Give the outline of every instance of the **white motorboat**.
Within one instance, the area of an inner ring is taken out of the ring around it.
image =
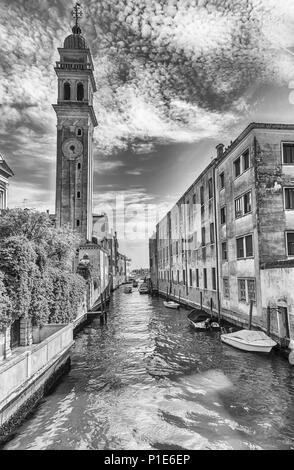
[[[142,283],[141,286],[140,284],[138,289],[140,294],[148,294],[149,289],[148,288],[147,284],[146,283]]]
[[[225,343],[236,348],[246,351],[251,352],[258,352],[269,353],[271,350],[277,343],[274,341],[262,331],[258,331],[246,330],[245,329],[233,333],[225,334],[221,334],[221,340]]]
[[[165,307],[172,309],[178,309],[180,306],[181,305],[177,303],[172,301],[164,301],[163,303]]]

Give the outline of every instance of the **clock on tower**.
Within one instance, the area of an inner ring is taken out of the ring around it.
[[[59,48],[60,60],[56,64],[55,70],[58,78],[58,102],[53,106],[57,116],[57,162],[56,185],[56,222],[58,227],[67,225],[80,232],[84,241],[92,239],[92,204],[93,182],[93,153],[92,146],[94,129],[97,125],[97,121],[93,107],[93,94],[97,91],[93,72],[94,68],[91,53],[81,32],[78,19],[82,16],[80,5],[76,3],[73,13],[75,20],[75,24],[70,35],[65,39],[63,48]]]

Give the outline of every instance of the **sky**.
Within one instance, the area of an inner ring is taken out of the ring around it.
[[[221,142],[228,146],[250,122],[294,123],[294,0],[88,0],[82,2],[84,13],[81,23],[82,32],[92,52],[98,91],[95,95],[94,106],[99,124],[94,133],[94,213],[107,212],[111,222],[114,207],[123,207],[128,215],[116,225],[121,250],[132,259],[134,268],[148,265],[148,238],[154,230],[156,223],[173,205],[215,155],[215,146]],[[0,36],[0,151],[15,173],[9,188],[9,207],[28,207],[55,212],[56,118],[52,105],[57,99],[57,79],[53,68],[59,57],[57,49],[71,32],[73,2],[69,0],[0,0],[1,13]]]

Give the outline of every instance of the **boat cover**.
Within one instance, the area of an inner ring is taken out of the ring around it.
[[[241,330],[233,333],[229,333],[227,336],[238,338],[248,343],[252,343],[256,341],[272,341],[275,345],[276,343],[275,342],[271,340],[271,338],[267,336],[264,332],[260,331],[245,330]]]

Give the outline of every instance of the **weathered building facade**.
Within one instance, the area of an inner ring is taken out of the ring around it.
[[[294,270],[294,125],[252,123],[244,131],[227,149],[221,143],[217,148],[216,157],[157,226],[156,235],[150,242],[151,275],[152,283],[162,293],[169,292],[173,298],[180,297],[183,302],[210,310],[237,324],[244,325],[248,323],[250,308],[253,316],[253,324],[262,328],[286,346],[294,335],[294,296],[293,292]]]

